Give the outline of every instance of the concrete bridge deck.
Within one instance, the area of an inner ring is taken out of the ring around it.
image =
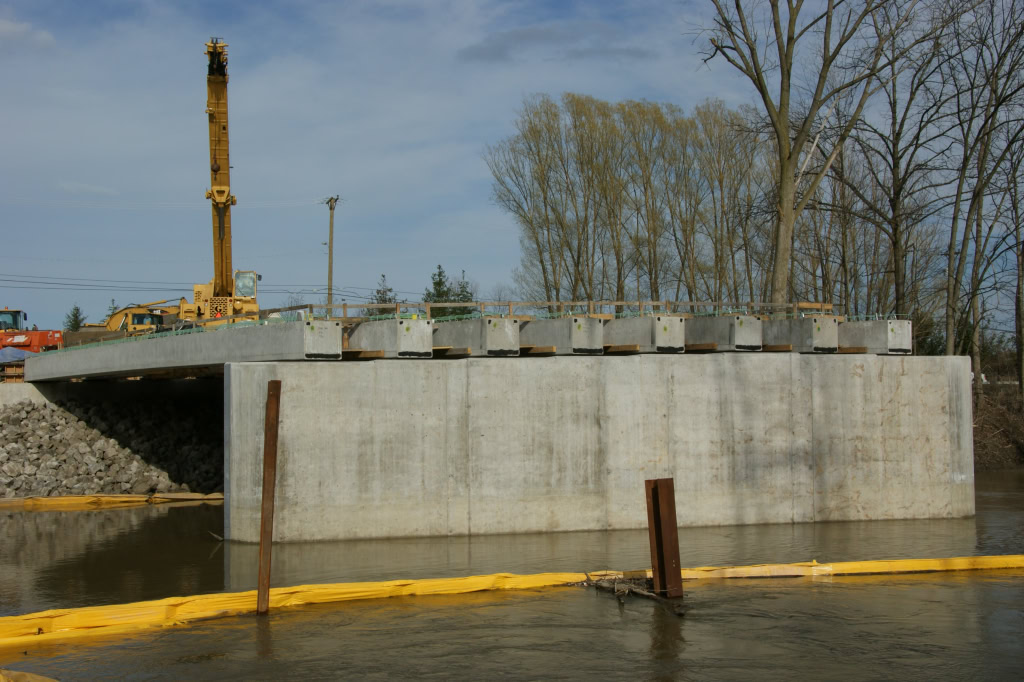
[[[259,322],[191,329],[71,347],[30,358],[25,362],[25,381],[40,382],[96,378],[222,375],[225,363],[319,360],[548,355],[599,355],[611,353],[663,353],[783,350],[802,352],[865,352],[882,355],[908,353],[911,341],[909,321],[837,322],[829,316],[825,325],[811,319],[762,320],[753,316],[696,317],[667,316],[602,319],[581,315],[539,320],[493,317],[447,322],[402,318],[368,321],[346,326],[341,320],[263,320]],[[825,329],[830,335],[827,344],[820,330]],[[847,346],[851,341],[865,344],[858,347]]]
[[[292,322],[263,322],[258,324],[203,328],[126,339],[52,351],[27,359],[25,365],[25,378],[28,383],[88,378],[113,378],[129,376],[171,376],[184,373],[191,375],[222,372],[225,363],[234,362],[310,360],[317,359],[340,359],[342,355],[342,328],[339,322],[317,321],[296,321]]]

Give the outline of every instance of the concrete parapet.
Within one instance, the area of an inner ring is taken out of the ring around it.
[[[817,315],[792,319],[766,319],[762,321],[763,346],[765,350],[787,350],[800,353],[834,353],[838,351],[838,319],[831,315]]]
[[[839,346],[844,347],[864,347],[868,353],[883,355],[893,354],[898,355],[908,355],[912,353],[912,324],[910,320],[897,320],[846,321],[839,324],[838,334]]]
[[[599,355],[603,353],[603,320],[584,316],[575,316],[555,319],[525,320],[520,323],[520,347],[548,348],[554,346],[554,353],[558,355],[580,354],[589,355]]]
[[[685,334],[685,320],[682,316],[664,315],[611,319],[604,322],[603,342],[606,347],[610,346],[621,347],[636,346],[639,353],[676,353],[684,351],[686,339]]]
[[[469,348],[473,356],[518,356],[520,344],[519,320],[508,318],[489,317],[474,319],[440,322],[436,323],[433,332],[433,347]]]
[[[320,359],[340,359],[342,354],[341,323],[324,321],[295,321],[240,325],[227,325],[206,330],[196,329],[181,333],[159,334],[44,353],[26,360],[26,381],[37,382],[76,378],[133,376],[165,373],[176,370],[194,370],[218,368],[229,362]]]
[[[356,325],[349,333],[349,349],[358,349],[383,352],[385,358],[430,358],[433,354],[433,324],[431,320],[423,319],[390,319],[363,322]]]
[[[256,541],[259,530],[261,458],[266,381],[282,379],[275,539],[283,541],[645,528],[644,479],[675,477],[678,524],[687,526],[969,516],[974,513],[972,433],[969,361],[965,357],[781,354],[702,354],[680,357],[657,354],[502,362],[474,357],[455,363],[428,361],[357,363],[245,363],[228,365],[225,374],[225,532],[231,540]]]
[[[729,351],[760,351],[763,345],[762,330],[762,321],[760,317],[748,315],[725,315],[713,317],[694,317],[686,320],[686,341],[689,346],[701,347],[706,350]]]

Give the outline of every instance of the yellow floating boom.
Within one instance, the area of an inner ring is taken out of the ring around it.
[[[178,597],[119,605],[52,610],[30,614],[0,618],[0,650],[99,635],[119,635],[145,628],[183,624],[187,622],[256,612],[257,592],[253,591]],[[455,578],[329,584],[276,588],[270,590],[270,609],[290,606],[403,596],[442,595],[494,590],[516,590],[561,585],[586,580],[586,574],[570,573],[547,573],[531,575],[500,574]]]
[[[170,598],[119,605],[52,610],[18,616],[0,617],[0,649],[40,645],[83,637],[120,635],[146,628],[178,625],[194,621],[252,613],[256,608],[256,591]],[[446,595],[493,590],[516,590],[558,586],[598,579],[635,578],[649,575],[649,571],[616,572],[609,571],[596,573],[546,573],[530,575],[496,574],[472,577],[313,585],[270,589],[270,608],[403,596]],[[729,567],[701,567],[682,570],[683,579],[831,577],[843,576],[1024,568],[1024,554],[936,559],[912,559],[848,562],[821,564],[815,562]]]
[[[705,567],[685,568],[681,570],[683,580],[757,578],[839,577],[844,576],[898,574],[1024,568],[1024,555],[987,556],[921,559],[872,560],[865,561],[837,562],[821,564],[816,561],[779,564],[767,564],[727,567]],[[622,574],[623,578],[651,577],[650,569],[643,571],[629,571]]]

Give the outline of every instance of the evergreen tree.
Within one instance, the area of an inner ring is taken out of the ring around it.
[[[77,302],[67,314],[66,314],[63,325],[63,330],[74,332],[79,331],[83,324],[86,322],[87,316],[83,314]]]
[[[371,302],[378,304],[397,303],[397,297],[394,292],[393,288],[389,286],[386,280],[386,275],[382,274],[378,282],[378,286],[372,297]]]
[[[459,280],[449,279],[443,267],[439,264],[436,271],[431,275],[431,287],[426,290],[422,301],[431,303],[440,302],[472,302],[474,298],[473,287],[465,277],[464,269]],[[431,317],[436,318],[458,315],[465,315],[472,312],[472,308],[456,307],[437,307],[431,306]]]
[[[114,298],[112,298],[108,307],[107,315],[108,317],[112,315],[119,310],[119,307]]]

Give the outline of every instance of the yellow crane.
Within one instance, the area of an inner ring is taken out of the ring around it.
[[[231,226],[231,206],[236,205],[236,197],[231,193],[229,149],[227,91],[227,45],[214,37],[205,45],[208,59],[207,90],[208,95],[206,111],[209,122],[210,187],[205,196],[211,200],[213,235],[214,277],[209,283],[193,285],[193,303],[182,300],[179,318],[183,320],[209,320],[232,316],[245,315],[242,319],[257,319],[259,309],[257,301],[257,281],[262,278],[253,271],[232,271]]]

